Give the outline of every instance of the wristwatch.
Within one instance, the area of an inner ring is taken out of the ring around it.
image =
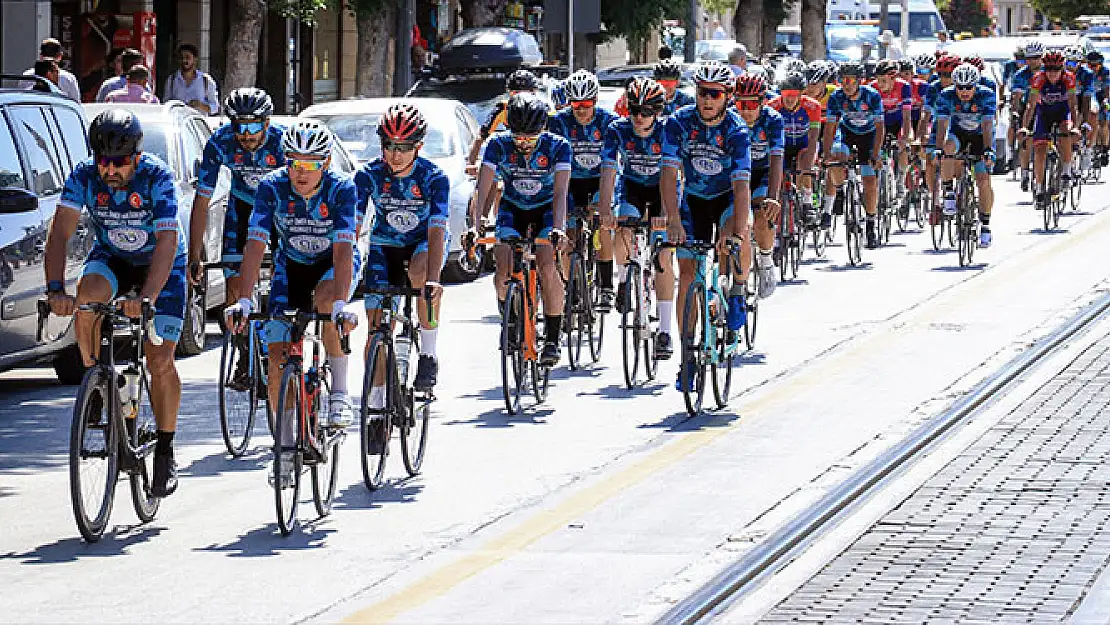
[[[45,293],[48,295],[56,293],[64,293],[65,291],[63,282],[58,280],[53,280],[48,282]]]

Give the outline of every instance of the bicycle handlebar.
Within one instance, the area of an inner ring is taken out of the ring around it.
[[[154,308],[149,297],[141,300],[142,310],[140,320],[145,334],[152,345],[159,346],[163,344],[164,340],[157,332],[154,326]],[[91,302],[79,306],[78,310],[116,318],[125,318],[132,322],[132,318],[122,315],[121,297],[107,303]],[[37,301],[38,321],[36,335],[36,341],[41,343],[43,335],[45,323],[52,311],[48,299],[40,299]],[[52,341],[58,337],[48,337]]]

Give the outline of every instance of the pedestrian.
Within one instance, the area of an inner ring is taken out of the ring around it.
[[[734,75],[739,75],[744,73],[747,68],[747,64],[748,52],[746,48],[743,44],[739,44],[729,53],[728,60],[729,65]]]
[[[34,66],[33,74],[48,79],[56,88],[58,85],[60,71],[56,61],[48,59],[37,61]],[[36,81],[32,89],[45,92],[51,92],[51,87]]]
[[[126,84],[124,88],[113,91],[106,96],[104,101],[111,103],[137,103],[156,104],[160,103],[158,97],[149,91],[148,83],[150,76],[150,71],[144,66],[139,64],[132,67],[128,72],[126,78]]]
[[[727,31],[723,27],[718,19],[713,19],[713,25],[712,38],[717,40],[721,40],[728,39]]]
[[[59,68],[57,85],[64,95],[78,102],[81,101],[80,89],[76,77],[70,72],[60,67],[63,57],[61,44],[57,39],[48,38],[41,41],[39,60],[53,60]],[[35,67],[25,70],[24,75],[30,75],[35,73]]]
[[[199,53],[198,49],[192,44],[185,43],[180,45],[178,49],[180,68],[167,78],[165,83],[164,96],[166,101],[179,100],[207,115],[217,114],[219,110],[218,94],[215,80],[211,76],[197,68]]]
[[[135,49],[131,48],[126,48],[119,53],[118,58],[118,72],[117,76],[107,79],[102,83],[98,90],[96,98],[96,102],[105,102],[105,99],[109,93],[126,88],[128,83],[127,74],[132,68],[142,62],[143,58],[142,53]]]

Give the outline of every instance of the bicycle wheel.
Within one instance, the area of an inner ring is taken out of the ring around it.
[[[855,267],[861,263],[861,240],[863,235],[861,210],[856,201],[856,191],[854,182],[849,181],[845,183],[845,202],[846,206],[845,219],[846,245],[850,264]]]
[[[600,360],[604,339],[605,313],[598,312],[598,304],[601,294],[601,287],[595,279],[588,277],[586,283],[590,285],[589,291],[590,296],[587,308],[583,315],[587,322],[583,328],[588,339],[592,363],[596,363]]]
[[[275,417],[275,424],[273,474],[273,485],[278,525],[283,536],[288,536],[296,526],[296,514],[300,491],[303,456],[299,439],[299,431],[304,418],[302,407],[300,367],[287,365],[283,372]],[[285,482],[282,475],[292,475],[291,481]]]
[[[702,352],[706,321],[705,314],[708,309],[705,303],[705,286],[695,282],[688,289],[684,305],[681,351],[682,359],[680,366],[679,379],[687,411],[692,417],[701,413],[704,396],[705,384],[705,361]]]
[[[424,460],[426,448],[430,417],[431,400],[422,400],[418,403],[414,395],[409,393],[409,402],[407,415],[400,428],[400,434],[403,463],[410,477],[419,474]]]
[[[1081,177],[1075,177],[1072,181],[1069,196],[1070,196],[1071,210],[1076,213],[1079,209],[1079,206],[1082,194],[1082,189],[1083,183]]]
[[[955,220],[955,227],[958,234],[957,239],[958,257],[960,267],[970,264],[970,254],[969,250],[970,242],[969,232],[971,231],[971,226],[968,221],[966,191],[961,188],[958,198],[958,210]]]
[[[523,294],[518,283],[509,283],[505,304],[505,313],[502,323],[500,342],[503,395],[507,412],[513,416],[520,411],[523,382],[526,375],[526,365],[523,354],[525,335],[524,328],[525,324]]]
[[[748,279],[745,286],[746,291],[745,295],[746,317],[744,329],[745,348],[750,351],[754,349],[758,325],[759,300],[758,295],[761,279],[754,260],[748,274]]]
[[[774,246],[777,266],[779,270],[779,281],[783,282],[787,281],[789,273],[789,265],[787,257],[787,250],[789,243],[789,234],[788,209],[784,202],[781,208],[776,229]]]
[[[1056,182],[1057,166],[1057,160],[1054,152],[1050,151],[1046,156],[1045,173],[1045,179],[1048,183],[1046,186],[1048,190],[1047,198],[1043,206],[1043,220],[1044,230],[1047,232],[1053,229],[1055,206],[1055,201],[1053,197],[1053,189]]]
[[[908,231],[913,209],[913,199],[916,194],[916,190],[911,186],[909,182],[906,182],[906,191],[902,202],[894,207],[896,221],[899,233],[904,233]],[[907,172],[905,180],[909,180],[910,176]]]
[[[386,341],[381,333],[376,333],[371,340],[367,355],[360,409],[360,450],[362,471],[365,485],[370,490],[376,490],[382,486],[393,424],[390,412],[392,407],[389,403],[389,386],[393,377],[392,373],[395,367],[391,344]],[[376,378],[381,378],[383,383],[379,388],[384,395],[381,408],[370,408],[370,401]]]
[[[584,334],[585,330],[585,275],[582,256],[576,252],[571,255],[569,274],[569,280],[566,286],[566,291],[563,321],[567,338],[569,365],[571,370],[577,370],[581,364],[581,354],[585,338]]]
[[[326,418],[328,408],[326,398],[330,396],[330,372],[324,370],[320,376],[320,385],[314,398],[314,417],[310,426],[315,428],[317,441],[323,449],[319,458],[310,467],[314,504],[319,516],[323,517],[329,514],[333,503],[338,480],[340,448],[344,436],[343,429],[333,432],[319,425],[320,419]]]
[[[138,517],[144,523],[152,521],[157,513],[161,499],[151,494],[151,486],[154,468],[154,449],[157,427],[152,405],[150,401],[151,393],[148,373],[144,369],[139,388],[138,414],[135,419],[125,421],[129,445],[135,456],[135,468],[128,472],[133,506]]]
[[[628,263],[627,268],[624,289],[628,293],[632,306],[628,309],[621,313],[622,358],[624,377],[627,389],[632,389],[635,384],[640,362],[640,322],[643,317],[643,305],[641,273],[640,267],[634,263]]]
[[[879,171],[879,183],[878,187],[879,195],[879,199],[877,205],[876,219],[877,235],[879,246],[885,245],[884,236],[885,224],[887,220],[888,209],[891,202],[891,196],[889,187],[890,179],[890,175],[888,166],[885,162],[883,166]]]
[[[530,361],[531,388],[533,395],[538,404],[544,402],[548,396],[550,376],[550,368],[543,366],[537,361]]]
[[[727,327],[718,326],[714,329],[716,357],[711,365],[714,397],[718,409],[722,409],[727,405],[730,395],[732,376],[732,370],[734,363],[734,356],[727,341],[729,333]]]
[[[926,210],[927,194],[925,190],[925,185],[924,174],[919,168],[913,178],[912,194],[913,200],[912,207],[913,219],[919,229],[923,229],[926,221]]]
[[[236,372],[246,365],[241,362],[245,357],[250,358],[240,346],[242,339],[236,335],[225,331],[221,353],[221,360],[218,383],[220,420],[221,432],[228,452],[234,457],[239,457],[246,451],[252,435],[254,418],[259,399],[256,395],[257,386],[254,382],[254,377],[260,373],[254,370],[248,388],[244,388],[234,383]]]
[[[645,375],[647,380],[654,380],[657,372],[658,362],[655,357],[655,347],[656,333],[651,322],[659,320],[654,316],[657,309],[657,301],[654,288],[654,278],[650,270],[641,271],[642,280],[640,314],[638,328],[640,335],[640,343],[643,347],[643,359]]]
[[[69,453],[69,468],[71,503],[76,523],[83,538],[90,543],[100,540],[110,517],[119,470],[119,449],[118,434],[112,418],[113,405],[116,400],[108,394],[116,389],[107,381],[116,377],[109,367],[95,366],[86,372],[74,404]]]

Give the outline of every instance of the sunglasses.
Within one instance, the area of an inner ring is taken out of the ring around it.
[[[255,134],[260,133],[265,126],[265,122],[259,121],[255,121],[253,122],[234,122],[234,131],[236,135]]]
[[[1047,66],[1046,64],[1045,68],[1044,68],[1046,72],[1058,72],[1063,71],[1063,67],[1059,66]]]
[[[286,162],[287,166],[291,169],[295,169],[306,172],[313,172],[322,170],[324,168],[325,160],[309,160],[287,159]]]
[[[741,110],[748,111],[758,110],[761,105],[760,99],[736,99],[736,107]]]
[[[790,98],[797,97],[801,96],[801,91],[797,90],[784,90],[780,92],[781,96]]]
[[[514,144],[518,146],[528,146],[535,145],[539,139],[539,135],[513,135]]]
[[[931,70],[927,68],[920,68],[922,69],[917,69],[916,72],[919,75],[926,75],[930,74],[932,70]]]
[[[680,81],[676,79],[663,79],[661,80],[657,80],[656,82],[665,87],[676,87]]]
[[[843,76],[841,80],[842,85],[854,85],[860,83],[860,78],[856,76]]]
[[[595,106],[597,100],[581,100],[570,102],[570,106],[574,109],[586,109]]]
[[[384,151],[393,151],[407,153],[414,151],[416,148],[416,144],[411,142],[395,142],[389,141],[387,142],[383,142],[382,147]]]
[[[629,112],[631,116],[651,118],[658,116],[662,110],[658,107],[646,106],[629,106]]]
[[[119,168],[130,163],[132,159],[132,155],[126,155],[122,156],[97,156],[96,163],[102,167],[114,166]]]
[[[715,100],[724,97],[726,93],[725,89],[713,88],[707,88],[699,87],[697,90],[697,97],[706,98]]]
[[[945,78],[951,78],[952,76],[952,72],[941,72],[937,74],[940,76],[938,77]]]
[[[976,89],[977,85],[956,85],[956,91],[972,91]]]

